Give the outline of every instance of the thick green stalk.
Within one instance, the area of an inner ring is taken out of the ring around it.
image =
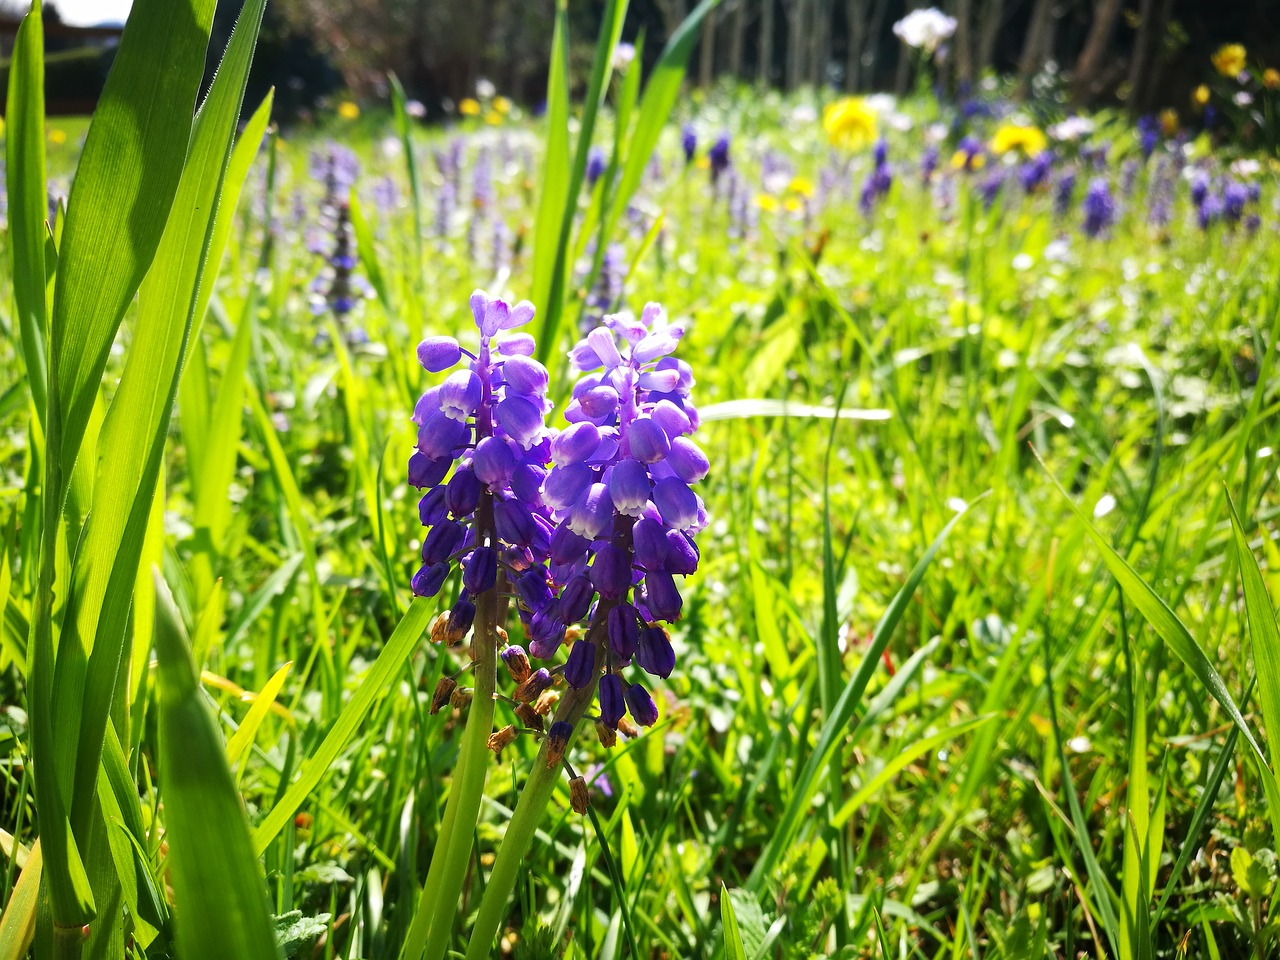
[[[418,905],[400,954],[402,960],[442,960],[446,951],[471,851],[488,769],[487,745],[493,726],[497,652],[505,604],[499,595],[506,578],[500,578],[499,586],[475,597],[476,609],[472,643],[474,691],[451,788],[436,845]],[[493,530],[493,499],[485,494],[477,509],[476,522],[478,531]]]
[[[521,789],[521,794],[496,857],[470,937],[466,960],[485,960],[491,955],[517,878],[519,867],[537,829],[560,776],[560,764],[547,764],[548,741],[544,740],[535,760],[532,771]],[[590,642],[596,645],[595,670],[591,683],[580,689],[569,688],[560,700],[555,720],[569,723],[575,730],[593,701],[607,653],[605,624],[609,610],[616,602],[601,602],[588,634],[582,642]]]

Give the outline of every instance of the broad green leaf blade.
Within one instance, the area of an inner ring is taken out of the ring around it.
[[[765,881],[791,843],[797,829],[810,808],[813,797],[819,788],[818,775],[825,770],[847,731],[869,682],[880,663],[880,658],[934,557],[954,527],[969,512],[967,508],[954,515],[917,562],[880,620],[856,673],[846,684],[830,715],[826,718],[814,747],[797,778],[791,796],[768,845],[756,862],[746,884],[747,888],[757,895],[763,890]]]
[[[721,917],[723,930],[725,953],[728,960],[746,960],[746,955],[734,908],[726,886],[722,880],[720,899]]]
[[[5,131],[9,237],[13,289],[30,392],[42,425],[46,416],[48,370],[46,348],[47,314],[45,257],[47,202],[45,162],[43,29],[41,3],[37,1],[19,27],[10,64]]]
[[[0,916],[0,960],[23,960],[35,934],[37,905],[43,868],[42,854],[39,839],[33,845],[3,912]]]
[[[570,166],[569,143],[569,78],[567,10],[565,0],[561,0],[557,5],[548,76],[546,121],[547,137],[538,208],[534,223],[531,284],[531,300],[539,310],[546,311],[547,299],[552,286],[552,271],[557,258],[557,246],[562,216],[568,201]]]
[[[1221,677],[1183,623],[1154,591],[1110,545],[1051,473],[1052,480],[1101,554],[1104,562],[1123,590],[1158,634],[1194,675],[1204,689],[1216,699],[1239,729],[1265,769],[1269,770],[1265,756]]]
[[[173,922],[178,953],[184,960],[216,960],[234,956],[240,960],[276,960],[278,952],[267,906],[267,892],[251,843],[248,826],[224,756],[224,749],[200,691],[190,650],[169,589],[157,573],[157,646],[159,703],[159,773],[169,854],[169,871],[174,894]]]
[[[50,438],[59,437],[60,466],[65,475],[79,450],[81,434],[90,414],[110,347],[125,311],[148,270],[166,226],[187,155],[188,135],[206,57],[215,0],[137,0],[128,18],[115,59],[90,126],[68,200],[56,278],[51,333],[51,396],[56,402],[57,428],[50,424]],[[60,485],[50,495],[61,496]]]
[[[223,184],[265,0],[250,0],[238,19],[223,60],[195,122],[187,161],[154,263],[140,287],[138,318],[122,378],[102,426],[91,514],[77,556],[59,650],[55,682],[56,703],[83,703],[79,716],[64,715],[54,734],[61,750],[75,758],[72,822],[78,837],[86,830],[107,716],[118,675],[137,570],[190,330],[193,322]]]
[[[292,665],[291,661],[285,663],[270,679],[255,699],[244,719],[226,745],[226,756],[228,765],[234,767],[240,758],[253,742],[256,733],[267,713],[275,702]]]
[[[306,798],[330,770],[334,761],[361,724],[379,696],[392,688],[394,679],[420,642],[436,605],[425,599],[416,598],[387,641],[377,659],[314,754],[305,762],[297,779],[259,825],[254,834],[254,850],[260,854],[271,843]]]

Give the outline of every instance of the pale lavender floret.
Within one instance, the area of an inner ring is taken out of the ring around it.
[[[651,488],[648,472],[643,463],[627,457],[614,465],[609,473],[608,485],[611,499],[615,510],[624,516],[639,517],[643,515],[645,507],[649,500]]]
[[[568,465],[588,461],[600,446],[601,435],[598,427],[589,420],[572,424],[551,441],[551,458],[559,465]]]
[[[439,395],[439,410],[447,416],[458,421],[464,421],[474,414],[482,396],[482,386],[479,378],[472,370],[460,370],[450,375],[441,385]]]
[[[503,376],[509,390],[529,396],[543,397],[547,389],[549,378],[546,368],[538,361],[524,355],[515,355],[505,360],[502,366]]]
[[[420,363],[427,372],[436,373],[449,369],[460,361],[462,354],[461,348],[456,338],[444,336],[432,336],[424,339],[418,346],[417,355]]]

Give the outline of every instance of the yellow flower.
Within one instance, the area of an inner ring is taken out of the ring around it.
[[[486,124],[493,125],[502,124],[503,118],[502,114],[495,110],[490,110],[485,113],[484,120]]]
[[[1028,157],[1033,157],[1047,149],[1047,138],[1039,129],[1033,126],[1006,124],[997,129],[990,145],[992,152],[1002,155],[1013,151],[1017,151]]]
[[[1274,90],[1280,88],[1280,71],[1275,68],[1268,68],[1264,71],[1262,80],[1265,87]]]
[[[979,170],[985,165],[985,155],[981,153],[973,153],[962,149],[956,151],[952,156],[950,163],[954,170]]]
[[[360,115],[360,109],[358,105],[351,101],[344,101],[338,105],[338,114],[342,119],[350,121],[357,119]]]
[[[460,113],[465,116],[479,116],[481,109],[479,102],[473,98],[464,98],[459,102],[458,107]]]
[[[1206,105],[1210,98],[1210,92],[1208,86],[1201,83],[1193,92],[1193,102],[1198,106],[1202,107]]]
[[[1211,60],[1214,67],[1222,76],[1234,79],[1246,68],[1246,51],[1244,46],[1240,44],[1228,44],[1221,47],[1212,55]]]
[[[492,102],[492,109],[500,114],[505,115],[509,114],[512,105],[510,99],[500,95],[495,97]]]
[[[823,114],[823,126],[830,143],[837,148],[847,150],[858,150],[870,144],[877,135],[876,113],[863,98],[846,97],[825,106]]]
[[[1162,132],[1164,136],[1169,137],[1174,135],[1178,131],[1179,121],[1177,111],[1171,108],[1167,108],[1160,113],[1159,118]]]
[[[67,138],[66,133],[62,130],[57,128],[53,128],[48,131],[48,138],[49,142],[55,145],[61,145],[65,143]]]
[[[814,192],[814,187],[812,182],[805,177],[797,176],[788,185],[788,191],[794,194],[805,197],[811,197]]]
[[[759,193],[755,199],[756,205],[762,210],[766,212],[775,212],[779,207],[778,199],[772,195],[767,193]]]
[[[784,206],[786,211],[793,214],[799,212],[802,208],[802,203],[800,199],[795,197],[791,197],[785,201]]]

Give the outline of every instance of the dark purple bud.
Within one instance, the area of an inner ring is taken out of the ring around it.
[[[526,681],[530,676],[532,671],[528,657],[523,647],[516,645],[509,645],[501,651],[500,656],[503,662],[515,683],[520,684]]]
[[[698,498],[685,482],[675,477],[666,477],[654,485],[653,500],[666,523],[675,529],[682,530],[694,525],[698,517]]]
[[[582,557],[590,546],[590,541],[573,533],[570,529],[566,520],[553,532],[550,543],[550,559],[557,564],[570,564]]]
[[[626,707],[620,678],[613,674],[606,674],[600,680],[598,693],[600,705],[601,720],[608,728],[615,729],[626,712]]]
[[[629,558],[624,550],[610,542],[606,542],[596,551],[590,572],[592,584],[603,599],[616,599],[625,595],[631,584],[631,572]]]
[[[424,565],[413,576],[411,580],[411,588],[414,595],[421,597],[432,597],[438,593],[449,573],[451,566],[447,563],[438,563],[430,565]]]
[[[645,576],[646,604],[656,619],[673,622],[679,618],[682,607],[682,598],[670,573],[663,570],[648,571]]]
[[[473,597],[495,587],[497,577],[497,558],[495,550],[491,547],[477,547],[465,562],[463,570],[463,583],[465,588]]]
[[[659,719],[656,705],[646,689],[640,684],[634,683],[629,685],[625,693],[625,702],[634,720],[641,726],[651,726]]]
[[[513,692],[513,699],[522,702],[531,702],[535,700],[547,689],[551,686],[553,681],[550,672],[543,667],[528,676]]]
[[[564,623],[560,621],[555,607],[549,607],[534,614],[530,624],[530,641],[529,652],[535,657],[546,660],[552,658],[564,638],[566,630]]]
[[[520,396],[508,396],[497,405],[496,416],[499,423],[507,434],[526,451],[541,438],[544,428],[542,413],[532,402]]]
[[[417,355],[421,364],[427,372],[434,373],[442,372],[458,363],[462,355],[460,346],[457,340],[451,337],[443,336],[432,336],[422,340],[417,349]]]
[[[641,629],[635,658],[636,662],[645,672],[665,679],[670,676],[675,664],[675,655],[666,630],[657,625],[647,625]]]
[[[670,449],[670,440],[661,427],[650,417],[639,417],[630,424],[626,435],[631,455],[642,463],[654,463],[663,459]]]
[[[553,593],[544,571],[540,568],[535,568],[527,571],[516,580],[516,588],[521,600],[528,609],[534,612],[542,611],[553,600]]]
[[[474,413],[482,397],[482,387],[479,377],[472,370],[459,370],[450,375],[440,386],[439,402],[441,412],[455,421],[464,421]]]
[[[502,368],[508,391],[512,393],[540,397],[544,395],[548,387],[549,377],[547,369],[538,361],[526,356],[516,355],[505,360]]]
[[[691,537],[679,531],[671,530],[665,530],[665,538],[667,546],[666,560],[662,567],[672,574],[687,575],[695,572],[700,558],[700,554],[695,543]]]
[[[609,474],[608,487],[612,503],[619,514],[635,517],[641,516],[649,499],[651,488],[649,472],[645,465],[637,460],[628,458],[615,464]]]
[[[418,431],[418,448],[425,456],[435,459],[452,456],[453,452],[467,443],[470,435],[469,427],[463,422],[446,416],[443,412],[434,411],[425,419]]]
[[[594,594],[594,590],[589,579],[586,574],[577,574],[570,579],[561,592],[559,607],[560,616],[563,622],[567,624],[577,623],[583,619],[587,613]]]
[[[453,517],[459,519],[469,516],[475,511],[484,489],[483,484],[470,468],[464,467],[457,469],[446,486],[446,502]]]
[[[633,525],[633,542],[635,558],[638,565],[645,570],[663,569],[667,562],[668,547],[667,528],[659,521],[644,516]]]
[[[507,543],[516,546],[529,546],[538,530],[531,512],[520,500],[498,500],[494,507],[494,517],[496,530],[500,538]]]
[[[709,461],[706,455],[694,442],[683,436],[678,436],[672,442],[666,462],[681,479],[690,484],[702,480],[709,472]]]
[[[476,611],[475,604],[465,597],[461,597],[455,604],[449,614],[448,628],[451,635],[455,635],[462,639],[473,625]]]
[[[419,452],[415,451],[410,458],[408,468],[408,481],[410,485],[419,489],[434,486],[443,480],[453,462],[452,458],[446,457],[432,459]]]
[[[595,658],[595,647],[584,640],[580,640],[574,643],[564,667],[563,675],[567,683],[575,689],[582,689],[590,684],[594,670]]]
[[[432,526],[448,518],[448,508],[446,500],[446,487],[437,485],[427,492],[419,501],[420,522],[425,526]]]
[[[638,612],[634,606],[628,603],[622,603],[609,610],[607,629],[611,649],[622,661],[628,661],[634,656],[640,635],[640,625]]]
[[[609,529],[613,516],[613,508],[608,489],[603,483],[592,483],[573,505],[569,519],[570,529],[575,533],[589,540],[595,540]]]
[[[445,520],[434,525],[423,541],[421,554],[424,564],[434,564],[447,561],[454,552],[461,544],[466,532],[460,523]]]
[[[472,469],[483,484],[495,491],[510,479],[516,466],[517,460],[506,441],[498,437],[490,436],[482,439],[476,446],[472,460]]]
[[[546,504],[556,510],[563,511],[569,510],[588,488],[593,478],[591,469],[584,464],[579,463],[565,466],[557,466],[550,470],[543,485],[541,495]]]
[[[574,729],[572,725],[564,721],[555,721],[551,726],[548,732],[546,763],[548,770],[562,762]]]
[[[576,464],[588,460],[596,451],[600,444],[600,432],[596,425],[589,421],[581,421],[568,427],[551,441],[551,454],[556,463],[560,465]]]

